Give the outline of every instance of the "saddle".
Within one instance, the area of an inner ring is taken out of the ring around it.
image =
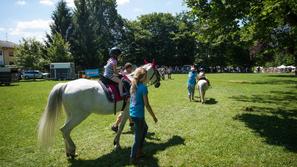
[[[125,97],[121,97],[118,86],[118,83],[117,83],[102,75],[100,75],[99,78],[98,82],[101,86],[102,87],[109,102],[114,103],[114,115],[115,113],[116,107],[116,103],[119,101],[124,100],[124,103],[122,107],[122,111],[125,108],[126,104],[126,99],[130,97],[129,91],[130,89],[130,80],[125,76],[120,76],[119,78],[122,80],[123,84],[123,93],[127,95]]]
[[[210,82],[206,77],[202,77],[197,80],[200,81],[198,80],[203,80],[207,81],[207,82],[210,87]]]

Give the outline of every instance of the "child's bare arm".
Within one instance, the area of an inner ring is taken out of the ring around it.
[[[117,70],[117,66],[115,65],[113,65],[113,71],[115,75],[119,75]]]
[[[153,118],[155,123],[157,123],[158,120],[155,115],[149,103],[148,96],[147,95],[143,95],[144,105],[145,103],[146,108],[150,114]]]

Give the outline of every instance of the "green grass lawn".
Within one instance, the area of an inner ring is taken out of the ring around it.
[[[187,75],[173,75],[173,79],[162,81],[160,88],[156,89],[152,87],[149,88],[149,96],[152,107],[160,122],[154,124],[152,118],[147,114],[146,120],[149,126],[149,131],[144,150],[146,154],[143,164],[145,166],[267,166],[297,166],[297,78],[287,75],[241,74],[208,74],[213,87],[206,92],[207,104],[203,104],[196,102],[188,102],[186,84]],[[77,146],[79,157],[75,160],[67,160],[64,151],[64,144],[61,134],[57,131],[55,143],[49,152],[43,152],[38,149],[37,142],[37,124],[46,104],[48,93],[57,82],[53,81],[42,81],[14,83],[14,86],[0,86],[0,166],[6,167],[13,166],[129,166],[129,153],[134,138],[127,126],[121,138],[122,150],[113,151],[113,141],[114,133],[109,129],[116,117],[112,115],[97,115],[93,114],[72,131],[72,137]],[[59,120],[58,126],[62,126],[64,119],[64,114]]]

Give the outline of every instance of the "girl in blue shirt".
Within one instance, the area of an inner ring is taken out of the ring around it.
[[[135,70],[135,73],[131,82],[130,95],[131,93],[130,104],[130,116],[134,123],[134,135],[135,135],[134,139],[134,143],[131,149],[131,153],[130,158],[131,163],[136,164],[138,161],[143,155],[143,144],[147,133],[148,127],[145,121],[144,106],[145,106],[147,110],[153,118],[156,124],[158,121],[149,103],[147,86],[144,84],[147,78],[147,74],[145,69],[140,67]]]
[[[191,103],[191,100],[194,100],[195,84],[196,85],[197,72],[194,66],[193,67],[192,65],[191,70],[188,75],[188,96]]]

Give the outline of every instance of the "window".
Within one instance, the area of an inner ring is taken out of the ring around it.
[[[10,51],[9,54],[9,56],[13,57],[14,55],[13,51]]]

